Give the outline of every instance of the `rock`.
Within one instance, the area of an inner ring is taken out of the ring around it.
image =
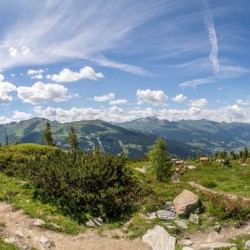
[[[176,229],[176,225],[175,227],[173,224],[169,223],[164,223],[162,224],[166,225],[167,228],[172,229]]]
[[[193,214],[191,213],[189,217],[189,221],[198,225],[199,223],[199,216],[197,214]]]
[[[213,227],[214,231],[217,231],[215,232],[220,233],[221,229],[222,229],[220,225],[217,225]]]
[[[193,248],[187,247],[183,247],[182,250],[193,250]]]
[[[175,220],[176,225],[180,227],[185,229],[188,228],[187,224],[185,220]]]
[[[175,250],[176,238],[172,236],[162,227],[158,225],[157,225],[152,229],[148,230],[144,236],[142,238],[143,241],[149,244],[152,248],[152,250]]]
[[[43,247],[43,248],[48,249],[50,248],[51,244],[48,238],[44,236],[41,236],[39,240],[39,241]]]
[[[90,220],[86,222],[86,225],[90,227],[96,227],[97,225],[97,227],[101,226],[103,222],[102,218],[99,217],[97,218],[88,219]]]
[[[100,226],[104,223],[103,222],[102,218],[98,217],[99,218],[93,218],[92,220],[95,224],[95,225],[99,227]]]
[[[245,243],[245,249],[250,249],[250,240],[247,240]]]
[[[221,243],[217,242],[219,243],[211,243],[201,244],[199,249],[202,250],[210,250],[224,248],[228,248],[236,246],[234,245],[236,244],[226,243]]]
[[[169,201],[165,203],[165,210],[170,211],[175,213],[175,209],[173,203],[174,202]]]
[[[91,219],[87,221],[86,224],[87,226],[92,227],[96,227],[96,225]]]
[[[188,217],[188,216],[196,210],[201,208],[202,205],[200,200],[198,196],[195,194],[187,190],[183,190],[183,192],[176,197],[173,202],[177,215],[183,215]]]
[[[146,215],[148,220],[152,220],[157,218],[156,213],[154,212],[150,213],[147,213]]]
[[[41,227],[46,223],[42,220],[40,219],[36,219],[38,220],[34,220],[36,221],[32,224],[35,226]]]
[[[158,218],[165,221],[170,220],[176,219],[177,217],[175,213],[170,211],[164,210],[160,210],[156,212]]]
[[[15,234],[17,236],[20,238],[23,238],[24,236],[23,232],[20,230],[20,229],[16,231]]]
[[[191,240],[184,240],[182,244],[184,247],[188,247],[194,244],[193,243]]]
[[[235,247],[233,247],[228,250],[237,250],[237,248]]]

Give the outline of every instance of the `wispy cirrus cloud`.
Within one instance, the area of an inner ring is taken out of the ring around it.
[[[132,38],[130,35],[133,30],[145,23],[162,12],[166,4],[164,0],[154,1],[136,1],[129,0],[110,3],[98,0],[93,3],[92,1],[71,1],[47,0],[40,2],[29,2],[23,1],[17,4],[11,0],[4,3],[0,2],[0,7],[8,12],[8,14],[14,16],[18,14],[25,13],[17,19],[11,18],[12,22],[6,22],[5,29],[1,29],[0,55],[2,59],[0,63],[0,67],[7,68],[23,65],[47,64],[52,63],[73,58],[92,59],[98,64],[126,71],[135,74],[145,75],[145,70],[140,67],[107,59],[99,59],[108,51],[118,49],[125,48]],[[15,3],[15,8],[10,7]]]
[[[191,87],[195,88],[200,85],[216,82],[216,81],[224,79],[236,78],[242,76],[242,75],[250,73],[250,69],[244,68],[245,67],[236,66],[220,65],[220,74],[206,77],[207,78],[200,78],[192,80],[185,81],[180,84],[179,87],[182,88]]]
[[[214,25],[213,19],[211,13],[211,12],[207,3],[206,0],[204,0],[205,11],[205,15],[204,20],[206,27],[208,31],[208,35],[211,46],[211,51],[209,57],[210,60],[212,64],[214,74],[216,74],[220,73],[220,65],[218,57],[218,51],[219,53],[217,37],[216,32]]]

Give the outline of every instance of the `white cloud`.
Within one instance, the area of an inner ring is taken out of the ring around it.
[[[250,70],[246,68],[238,66],[222,65],[220,65],[220,74],[217,74],[217,75],[204,78],[196,79],[183,82],[178,86],[182,88],[189,87],[191,87],[196,88],[197,86],[209,83],[215,82],[219,80],[224,79],[236,78],[240,77],[245,74],[250,73]]]
[[[151,103],[159,105],[163,105],[166,104],[168,98],[162,90],[152,90],[148,89],[144,90],[138,89],[136,94],[138,101],[139,104],[146,103]]]
[[[236,104],[245,106],[250,105],[250,100],[249,99],[245,100],[239,99],[236,101]]]
[[[12,112],[13,114],[11,118],[11,120],[16,121],[26,120],[31,118],[32,116],[32,114],[29,114],[25,112],[14,111]]]
[[[108,94],[100,96],[96,96],[94,97],[94,101],[99,102],[105,102],[114,100],[115,96],[115,94],[113,93],[108,93]]]
[[[82,79],[97,80],[105,77],[104,76],[102,73],[96,73],[93,68],[89,67],[90,66],[86,66],[82,68],[81,68],[79,72],[70,71],[72,70],[66,68],[62,70],[59,74],[47,75],[47,78],[52,80],[56,82],[71,82],[78,81]]]
[[[18,50],[14,47],[10,47],[8,51],[10,56],[12,57],[16,57],[18,53]]]
[[[108,104],[113,105],[123,105],[128,103],[129,102],[125,99],[119,99],[115,100],[110,101],[110,103]]]
[[[207,99],[203,98],[202,99],[192,100],[189,101],[191,107],[200,108],[205,107],[208,103]]]
[[[55,84],[45,84],[41,82],[36,82],[33,86],[29,87],[22,86],[17,88],[18,93],[18,97],[23,100],[24,103],[27,103],[36,104],[50,101],[61,102],[69,100],[72,96],[71,97],[68,93],[68,89],[61,85]]]
[[[0,104],[3,103],[8,103],[12,101],[12,96],[9,95],[9,93],[16,90],[16,85],[15,87],[12,83],[6,82],[4,81],[4,77],[1,73],[0,75]]]
[[[123,111],[121,108],[114,106],[107,109],[82,108],[73,108],[66,110],[59,108],[47,107],[49,108],[43,109],[39,106],[34,108],[34,112],[38,115],[52,120],[56,120],[60,122],[80,121],[81,120],[93,120],[100,119],[102,120],[111,122],[124,121],[123,116]]]
[[[160,119],[166,119],[172,121],[177,121],[182,119],[189,120],[193,120],[206,119],[219,122],[241,122],[250,123],[250,118],[249,116],[250,110],[249,106],[245,106],[241,107],[237,104],[233,104],[217,109],[202,109],[198,107],[191,107],[187,109],[167,109],[145,108],[138,107],[127,110],[124,110],[118,107],[114,106],[107,108],[101,108],[97,109],[93,108],[75,108],[67,109],[48,107],[44,109],[41,107],[35,107],[34,112],[39,116],[47,118],[52,120],[56,120],[60,122],[67,122],[85,120],[91,120],[100,119],[109,122],[121,122],[130,121],[135,119],[151,117],[156,117]]]
[[[123,71],[132,73],[138,75],[144,76],[148,76],[150,75],[146,70],[141,67],[136,66],[122,63],[111,60],[104,57],[94,57],[89,59],[92,62],[94,62],[101,66],[106,67],[108,67],[122,70]]]
[[[25,46],[24,45],[21,49],[21,54],[25,56],[29,54],[30,54],[30,48],[28,48]]]
[[[182,94],[179,94],[177,95],[173,98],[172,99],[174,102],[181,103],[187,100],[187,97]]]
[[[40,79],[40,81],[43,77],[44,70],[43,69],[33,70],[31,69],[27,71],[27,75],[31,77],[33,79]]]
[[[204,20],[208,31],[209,40],[211,45],[211,51],[209,57],[213,67],[213,71],[215,75],[216,74],[220,73],[220,66],[218,58],[218,46],[217,37],[213,21],[208,5],[205,3],[206,12],[206,16]]]

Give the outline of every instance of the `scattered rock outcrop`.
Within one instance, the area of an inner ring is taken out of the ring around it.
[[[176,238],[172,236],[162,227],[158,225],[152,229],[148,230],[146,234],[142,237],[142,240],[147,243],[152,247],[152,250],[175,250],[176,240]]]

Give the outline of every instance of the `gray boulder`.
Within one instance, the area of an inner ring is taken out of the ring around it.
[[[188,228],[186,220],[175,220],[176,225],[180,227],[185,229]]]
[[[152,250],[175,250],[176,240],[176,238],[172,236],[162,227],[158,225],[153,228],[154,229],[149,229],[146,233],[142,238],[143,241],[149,244],[152,248]]]
[[[176,219],[177,218],[175,213],[170,211],[164,210],[160,210],[156,212],[158,218],[165,221],[170,220]]]
[[[250,249],[250,240],[249,240],[245,242],[245,249]]]
[[[184,191],[176,197],[173,202],[177,215],[183,215],[187,217],[192,213],[193,213],[196,211],[197,211],[201,210],[202,206],[202,204],[198,196],[190,191],[186,190],[182,190]]]

